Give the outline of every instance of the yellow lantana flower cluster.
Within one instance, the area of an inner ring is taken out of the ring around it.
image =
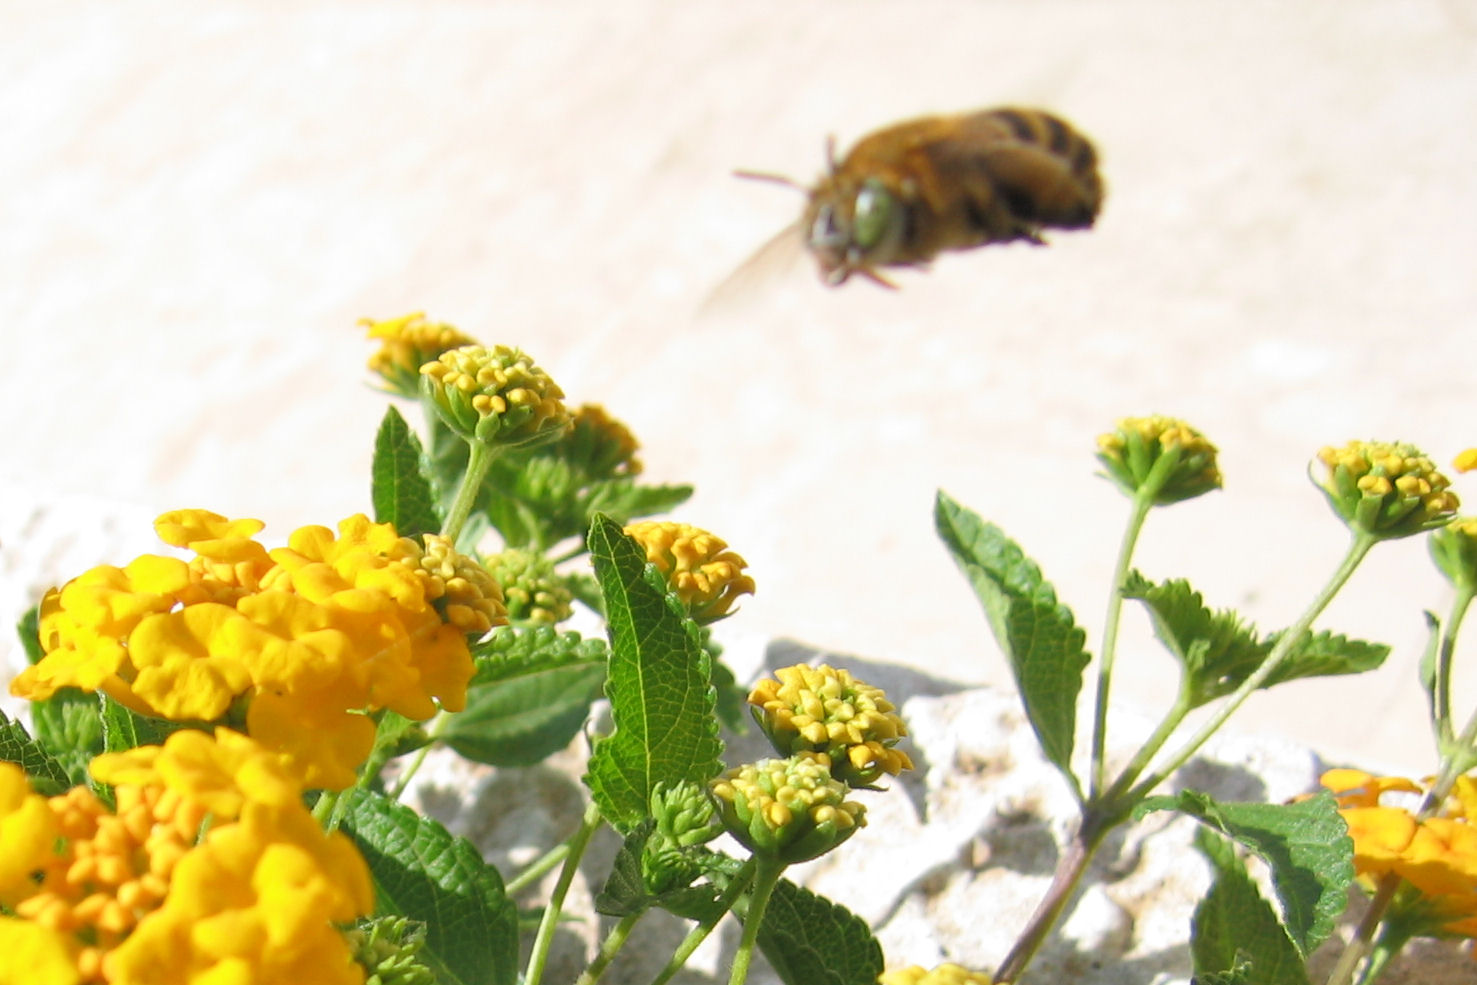
[[[85,786],[48,800],[24,789],[24,772],[12,764],[0,763],[0,823],[6,830],[4,902],[16,916],[0,919],[0,941],[10,940],[47,962],[42,973],[26,963],[24,980],[55,985],[102,981],[116,985],[170,985],[208,981],[260,983],[295,981],[358,985],[365,976],[336,925],[370,913],[374,899],[369,870],[351,841],[341,833],[325,834],[302,804],[302,784],[280,757],[241,734],[219,728],[214,735],[191,730],[176,732],[164,744],[94,758],[93,777],[114,785],[116,808],[110,808]]]
[[[1356,769],[1336,769],[1326,772],[1319,781],[1336,795],[1354,845],[1356,874],[1371,882],[1390,872],[1398,874],[1430,904],[1438,922],[1435,928],[1446,934],[1477,937],[1477,779],[1467,776],[1458,778],[1449,799],[1434,816],[1420,820],[1405,806],[1380,803],[1385,794],[1423,795],[1426,787],[1406,778],[1377,776]]]
[[[992,985],[992,979],[984,973],[971,971],[965,967],[952,963],[944,963],[929,971],[917,965],[879,974],[878,981],[879,985]]]
[[[700,623],[713,622],[726,616],[739,596],[754,593],[755,585],[752,577],[742,573],[748,562],[730,549],[724,540],[707,531],[687,524],[669,521],[643,521],[624,527],[624,533],[637,541],[645,552],[646,560],[660,570],[693,619]]]
[[[473,339],[449,324],[430,322],[423,313],[418,312],[396,318],[378,321],[366,318],[358,323],[364,327],[368,338],[380,340],[382,346],[368,360],[368,368],[385,380],[389,392],[413,399],[419,394],[419,368],[445,351],[474,343]]]
[[[755,721],[781,755],[807,751],[823,754],[838,779],[854,787],[869,784],[884,774],[895,775],[914,766],[906,753],[893,748],[908,731],[882,690],[855,679],[848,671],[823,664],[815,668],[802,664],[778,669],[773,677],[758,681],[748,699]]]
[[[257,520],[230,520],[205,510],[183,510],[161,515],[155,529],[166,543],[193,551],[191,560],[144,554],[124,567],[100,566],[47,593],[41,605],[40,640],[46,656],[11,682],[13,695],[43,701],[64,686],[103,692],[138,713],[178,721],[214,722],[237,717],[244,704],[246,732],[286,757],[309,788],[347,788],[372,747],[376,725],[365,713],[388,708],[416,721],[463,707],[472,664],[466,636],[506,622],[495,581],[472,574],[473,562],[450,555],[448,545],[422,546],[359,514],[340,523],[338,533],[317,525],[294,531],[285,547],[269,550],[252,538],[264,526]]]

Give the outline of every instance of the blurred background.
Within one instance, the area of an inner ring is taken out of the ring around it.
[[[697,494],[676,516],[718,532],[749,560],[759,588],[719,638],[797,641],[973,683],[1010,681],[976,602],[932,531],[931,502],[940,487],[1017,538],[1076,612],[1094,650],[1127,501],[1095,474],[1094,437],[1121,416],[1160,412],[1185,417],[1221,447],[1225,490],[1151,517],[1137,561],[1150,577],[1188,576],[1214,606],[1236,606],[1266,630],[1291,621],[1342,555],[1347,536],[1304,473],[1318,447],[1358,438],[1414,441],[1444,465],[1477,439],[1472,392],[1477,355],[1477,1],[1254,2],[919,0],[758,0],[751,2],[126,3],[0,4],[0,296],[9,355],[0,376],[0,599],[8,622],[52,582],[159,547],[148,524],[158,511],[190,506],[267,520],[266,540],[369,508],[368,461],[385,398],[369,385],[360,319],[423,311],[486,342],[523,346],[577,402],[601,402],[639,435],[650,480],[696,483]],[[928,273],[901,273],[895,294],[860,280],[827,291],[804,256],[746,275],[738,299],[703,306],[750,254],[800,213],[795,191],[731,178],[737,167],[815,178],[828,134],[844,148],[871,129],[916,115],[1003,104],[1052,108],[1096,140],[1109,193],[1096,230],[942,257]],[[1304,739],[1334,759],[1424,772],[1435,762],[1414,667],[1426,642],[1422,608],[1444,612],[1450,598],[1419,539],[1381,546],[1319,625],[1396,646],[1384,670],[1362,677],[1291,685],[1254,699],[1233,724]],[[1175,672],[1130,611],[1116,698],[1152,714],[1172,698]],[[7,679],[23,659],[8,634],[0,651]],[[1460,709],[1477,700],[1477,673],[1459,681]],[[1477,480],[1456,487],[1477,504]]]

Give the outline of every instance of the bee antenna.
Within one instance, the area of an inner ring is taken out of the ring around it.
[[[743,170],[736,170],[732,172],[735,177],[744,179],[768,182],[782,185],[802,191],[809,191],[804,186],[789,177],[772,173]]]

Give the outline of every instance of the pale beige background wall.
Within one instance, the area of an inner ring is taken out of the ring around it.
[[[1477,4],[1466,1],[1260,3],[777,0],[742,3],[7,3],[0,7],[0,299],[7,353],[0,383],[0,573],[7,620],[44,581],[150,548],[153,512],[192,505],[269,520],[269,536],[366,508],[369,445],[384,402],[365,385],[356,319],[423,309],[488,341],[522,345],[578,400],[602,401],[642,436],[650,476],[699,486],[681,517],[719,531],[750,559],[761,591],[728,626],[737,635],[787,636],[974,681],[1006,679],[980,612],[931,532],[930,499],[939,485],[1005,527],[1034,553],[1087,626],[1097,627],[1124,502],[1093,474],[1092,437],[1119,415],[1159,411],[1186,416],[1222,446],[1227,490],[1157,518],[1143,542],[1142,565],[1154,575],[1188,574],[1216,604],[1240,606],[1266,626],[1290,619],[1341,552],[1344,535],[1302,473],[1318,446],[1359,436],[1415,440],[1443,461],[1477,440],[1472,408],[1477,236]],[[799,207],[793,193],[728,177],[735,166],[814,176],[828,132],[845,142],[895,118],[1009,102],[1054,107],[1098,140],[1110,191],[1100,228],[1041,249],[1003,248],[945,259],[892,296],[861,282],[831,294],[804,267],[763,280],[748,303],[703,321],[693,313],[719,282]],[[1419,771],[1429,760],[1413,668],[1424,638],[1420,610],[1448,599],[1416,541],[1381,549],[1327,624],[1399,645],[1385,672],[1353,681],[1292,687],[1258,701],[1239,721]],[[1128,652],[1121,673],[1124,700],[1146,707],[1168,698],[1172,673],[1155,652]]]

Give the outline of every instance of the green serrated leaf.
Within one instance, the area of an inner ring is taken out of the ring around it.
[[[376,437],[372,469],[372,499],[376,521],[392,523],[400,535],[417,538],[426,533],[437,533],[442,526],[430,480],[422,470],[424,458],[419,440],[393,405],[388,407]]]
[[[0,711],[0,759],[21,766],[29,778],[32,789],[45,796],[52,796],[64,792],[74,784],[64,764],[45,750],[42,746],[29,736],[23,726]]]
[[[778,976],[788,985],[874,985],[883,970],[883,954],[866,921],[838,904],[783,879],[777,883],[768,903],[758,935],[758,944]]]
[[[604,611],[602,598],[599,585],[593,576],[580,572],[565,575],[565,583],[576,601],[580,602],[596,614],[603,617]]]
[[[67,788],[89,783],[87,767],[92,756],[103,751],[103,733],[98,700],[94,695],[70,687],[59,690],[50,698],[29,704],[34,741],[65,772]],[[30,664],[37,664],[45,656],[39,637],[39,604],[27,610],[18,621],[16,631]]]
[[[377,891],[376,916],[404,916],[427,924],[427,945],[419,955],[443,985],[515,985],[518,975],[518,914],[505,892],[501,876],[468,840],[451,835],[441,824],[379,794],[359,790],[348,795],[343,829],[352,837],[369,865]]]
[[[1194,707],[1232,693],[1261,666],[1276,644],[1280,633],[1258,638],[1255,628],[1230,609],[1211,611],[1183,578],[1155,584],[1133,571],[1124,587],[1124,597],[1142,600],[1151,615],[1156,635],[1185,668],[1189,696]],[[1390,651],[1386,646],[1355,641],[1327,632],[1316,634],[1306,633],[1262,685],[1263,689],[1295,679],[1360,673],[1380,666]]]
[[[595,513],[604,513],[623,525],[633,518],[671,510],[692,496],[692,486],[641,486],[633,476],[594,476],[564,441],[502,456],[492,467],[484,493],[479,496],[477,508],[485,513],[510,547],[530,547],[545,551],[559,542],[585,534]]]
[[[470,684],[475,685],[516,678],[530,671],[555,666],[603,662],[608,659],[609,647],[604,640],[583,637],[577,632],[560,630],[551,626],[499,627],[473,647],[474,674]]]
[[[1238,614],[1231,610],[1211,611],[1185,579],[1176,579],[1154,584],[1135,571],[1129,575],[1123,590],[1123,597],[1142,601],[1150,615],[1156,635],[1181,664],[1186,679],[1185,686],[1192,708],[1233,692],[1261,665],[1271,649],[1271,642],[1259,640],[1253,627],[1243,623]]]
[[[103,728],[100,703],[96,695],[67,687],[47,700],[31,703],[31,713],[36,742],[63,767],[69,779],[69,786],[89,784],[88,764],[93,756],[104,751]]]
[[[524,664],[519,675],[470,686],[465,710],[449,716],[437,737],[468,760],[502,767],[534,765],[568,745],[586,721],[591,705],[600,696],[607,672],[603,659],[578,663]]]
[[[1211,863],[1216,876],[1209,892],[1195,910],[1192,925],[1191,947],[1196,981],[1266,985],[1309,985],[1304,961],[1270,905],[1262,896],[1229,842],[1202,828],[1196,835],[1196,845]]]
[[[25,653],[29,664],[36,664],[41,660],[44,654],[43,649],[39,636],[39,605],[34,605],[21,616],[16,625],[16,631]]]
[[[642,874],[641,857],[645,845],[655,827],[655,820],[648,818],[635,827],[625,838],[612,866],[611,872],[595,901],[595,909],[602,914],[621,917],[647,910],[653,902],[647,892]]]
[[[95,699],[99,702],[102,725],[103,752],[119,752],[147,745],[160,745],[171,733],[190,726],[183,724],[140,715],[100,692]]]
[[[1326,791],[1290,804],[1219,802],[1197,791],[1183,791],[1174,797],[1150,797],[1135,810],[1136,818],[1155,810],[1170,809],[1185,813],[1207,827],[1229,837],[1263,859],[1268,866],[1286,923],[1284,934],[1301,954],[1306,956],[1328,938],[1347,903],[1347,891],[1354,878],[1353,844],[1333,796]]]
[[[606,693],[611,702],[614,732],[596,744],[585,779],[604,817],[626,834],[646,816],[652,791],[657,783],[705,782],[721,770],[710,661],[699,632],[674,597],[669,599],[661,573],[645,562],[644,553],[612,519],[598,514],[590,529],[589,548],[602,591],[612,644]]]
[[[1355,674],[1378,668],[1390,654],[1390,646],[1353,640],[1341,635],[1325,631],[1316,634],[1306,633],[1292,648],[1268,680],[1266,687],[1292,680],[1313,677]],[[1280,633],[1269,636],[1269,643],[1275,643]]]
[[[1090,658],[1085,649],[1085,633],[1075,625],[1071,610],[1057,602],[1054,590],[1020,548],[997,527],[987,523],[940,491],[937,497],[935,517],[937,531],[979,597],[997,642],[1008,658],[1029,719],[1046,756],[1069,780],[1075,789],[1081,789],[1070,767],[1075,733],[1076,705],[1084,670]]]

